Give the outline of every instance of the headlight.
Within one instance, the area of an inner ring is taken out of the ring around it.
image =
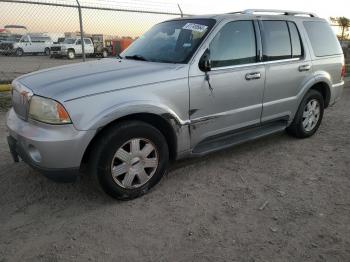
[[[62,105],[54,100],[37,96],[33,96],[30,101],[29,114],[29,118],[42,122],[50,124],[68,124],[72,123],[68,113]]]

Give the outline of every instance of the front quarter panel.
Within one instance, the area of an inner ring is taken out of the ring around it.
[[[64,105],[71,117],[74,126],[79,130],[96,130],[100,129],[114,121],[129,115],[141,113],[147,113],[161,116],[167,120],[173,127],[178,137],[178,151],[186,151],[189,144],[189,136],[187,131],[187,127],[189,120],[188,114],[189,108],[189,98],[188,81],[187,77],[140,86],[126,88],[84,97],[64,102]]]

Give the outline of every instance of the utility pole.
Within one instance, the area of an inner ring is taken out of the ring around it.
[[[83,60],[85,63],[86,59],[85,50],[84,35],[83,26],[82,13],[80,4],[79,0],[76,0],[78,7],[79,16],[80,30],[81,37],[82,53]]]

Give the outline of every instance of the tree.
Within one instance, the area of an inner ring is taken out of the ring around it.
[[[340,27],[342,33],[341,35],[341,39],[342,41],[345,40],[345,33],[350,26],[350,19],[345,17],[330,17],[331,22],[335,25]]]

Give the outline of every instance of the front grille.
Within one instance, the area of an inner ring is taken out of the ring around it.
[[[12,101],[13,107],[17,115],[24,120],[27,120],[29,108],[29,101],[33,94],[32,91],[17,82],[13,84],[12,91]]]
[[[59,46],[53,46],[55,47],[51,47],[51,51],[61,51],[61,47]]]

